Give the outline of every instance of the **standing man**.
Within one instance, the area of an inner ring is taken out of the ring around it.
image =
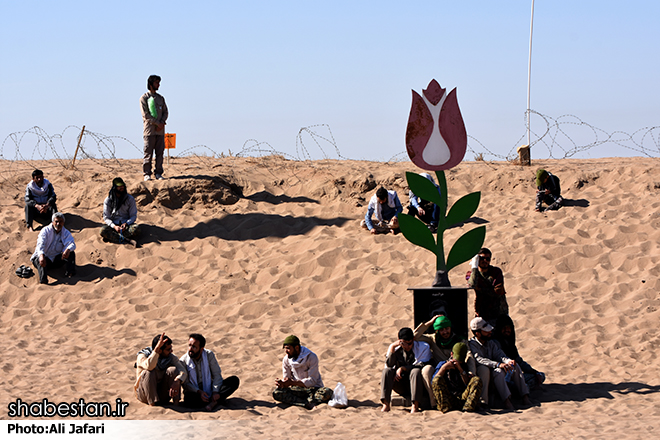
[[[136,398],[141,402],[153,406],[169,403],[171,398],[176,405],[180,400],[181,383],[185,382],[187,377],[186,369],[172,352],[172,340],[163,333],[153,338],[151,347],[146,347],[138,353],[136,365],[136,380],[134,387]]]
[[[381,382],[381,400],[382,406],[381,411],[386,412],[390,411],[391,401],[391,394],[393,390],[403,396],[412,400],[411,413],[420,412],[420,402],[423,398],[425,389],[422,377],[422,368],[431,362],[431,350],[427,343],[414,340],[413,330],[409,328],[401,328],[398,334],[398,340],[389,346],[386,356],[386,363],[382,373]]]
[[[140,104],[144,127],[143,133],[144,141],[144,148],[143,171],[145,181],[151,180],[152,168],[151,164],[153,155],[155,152],[156,159],[154,172],[156,179],[163,180],[163,156],[165,145],[164,138],[166,121],[168,117],[168,109],[163,96],[157,93],[160,85],[161,78],[156,75],[151,75],[148,79],[147,84],[148,92],[141,96],[140,100]]]
[[[187,368],[188,380],[184,382],[184,405],[194,408],[205,407],[205,411],[211,411],[219,404],[223,404],[228,397],[238,388],[240,382],[238,376],[231,376],[223,380],[220,367],[213,352],[205,349],[206,339],[200,334],[193,333],[189,336],[188,347],[188,352],[180,358],[181,363]]]
[[[509,315],[509,309],[506,297],[506,293],[503,283],[503,275],[502,270],[497,267],[489,265],[493,254],[488,248],[481,248],[478,254],[477,268],[470,273],[469,286],[475,289],[475,303],[474,307],[476,316],[482,317],[493,327],[497,319],[500,315]]]
[[[300,339],[293,334],[284,339],[283,344],[285,352],[282,362],[282,379],[276,379],[276,388],[272,394],[276,401],[304,407],[311,410],[315,404],[326,403],[332,398],[333,390],[324,386],[319,369],[318,356],[306,347],[300,345]]]
[[[135,247],[137,243],[134,239],[138,237],[140,232],[138,225],[135,222],[137,218],[137,209],[134,197],[127,193],[126,185],[119,176],[112,181],[113,185],[107,197],[104,202],[103,216],[103,220],[106,224],[101,228],[100,235],[107,241],[115,243],[129,243]]]
[[[62,213],[58,212],[52,215],[52,223],[41,230],[38,236],[36,247],[34,253],[31,258],[31,261],[38,271],[39,279],[41,284],[48,284],[47,271],[52,267],[60,267],[65,264],[65,277],[70,277],[74,276],[76,272],[75,263],[75,252],[76,246],[73,238],[70,232],[64,227],[65,219]]]
[[[485,405],[489,405],[489,387],[491,379],[507,410],[515,410],[510,399],[511,393],[506,381],[507,373],[511,373],[511,381],[521,396],[525,405],[531,405],[529,398],[529,390],[525,382],[522,371],[515,361],[507,357],[497,343],[491,339],[493,327],[481,317],[476,317],[470,323],[470,327],[474,334],[473,338],[469,340],[469,348],[477,363],[477,374],[483,383],[482,400]]]
[[[43,171],[36,169],[32,172],[32,181],[27,184],[25,195],[25,220],[29,231],[33,231],[33,221],[35,216],[40,216],[50,218],[53,214],[57,212],[56,201],[56,195],[52,185],[44,176]]]

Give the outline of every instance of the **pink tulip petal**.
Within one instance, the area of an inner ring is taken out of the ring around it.
[[[439,126],[440,133],[447,144],[451,152],[451,157],[449,161],[443,165],[443,169],[449,169],[459,164],[463,159],[466,151],[467,141],[467,134],[463,119],[458,105],[456,91],[455,87],[448,95],[444,102],[440,113]]]
[[[433,118],[423,98],[418,93],[413,90],[413,98],[406,134],[406,145],[408,154],[412,162],[419,167],[425,169],[429,166],[422,158],[423,151],[427,144],[432,132],[434,125]]]
[[[423,90],[423,93],[430,103],[434,105],[434,106],[438,104],[444,95],[446,90],[446,89],[442,88],[438,82],[434,78],[429,84],[426,89]]]

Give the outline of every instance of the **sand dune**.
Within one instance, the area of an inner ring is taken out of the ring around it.
[[[4,218],[0,236],[0,313],[6,349],[1,365],[2,408],[19,397],[25,401],[128,400],[127,419],[240,420],[232,429],[233,438],[274,438],[287,431],[294,435],[378,438],[395,429],[405,438],[436,436],[527,438],[655,437],[660,426],[660,382],[658,375],[660,304],[660,173],[657,160],[648,158],[535,161],[531,170],[507,163],[465,162],[447,173],[450,203],[468,192],[482,191],[482,203],[471,221],[446,231],[445,242],[450,244],[477,222],[487,225],[486,246],[493,251],[493,264],[503,268],[510,312],[517,327],[519,350],[525,359],[548,376],[543,391],[532,394],[542,405],[516,413],[483,415],[426,411],[418,415],[406,414],[402,406],[383,416],[378,409],[379,381],[385,351],[401,326],[412,326],[412,297],[407,287],[432,284],[435,255],[409,243],[402,235],[372,236],[358,227],[370,196],[379,184],[397,190],[404,204],[408,202],[405,171],[420,172],[412,164],[329,160],[299,163],[274,156],[259,158],[176,158],[166,169],[166,181],[142,182],[139,161],[81,161],[75,170],[65,169],[60,162],[0,162],[0,204]],[[219,359],[224,375],[239,375],[242,384],[227,407],[210,414],[170,408],[151,408],[136,401],[132,394],[135,354],[162,330],[174,339],[175,354],[183,355],[188,332],[203,332]],[[59,206],[77,243],[78,275],[74,279],[53,278],[51,285],[40,286],[35,277],[21,280],[13,272],[20,264],[28,264],[38,233],[24,230],[23,193],[33,167],[39,167],[56,188]],[[344,411],[322,406],[310,411],[276,405],[270,396],[274,379],[281,375],[281,339],[293,332],[319,356],[325,385],[346,384],[351,407]],[[138,249],[103,243],[98,233],[103,202],[114,176],[122,176],[137,201],[145,234]],[[560,177],[567,206],[555,212],[537,213],[533,211],[533,172],[542,166]],[[466,263],[449,273],[453,286],[465,284]],[[213,431],[213,425],[199,423],[197,429]]]

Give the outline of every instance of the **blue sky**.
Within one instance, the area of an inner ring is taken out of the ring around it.
[[[402,154],[405,159],[405,130],[411,102],[411,88],[419,92],[434,78],[447,89],[456,87],[460,105],[473,149],[482,151],[479,143],[500,156],[510,154],[525,133],[530,1],[336,1],[330,2],[200,1],[184,2],[6,1],[0,2],[0,138],[38,126],[53,136],[72,124],[108,136],[124,137],[141,149],[143,129],[137,100],[146,90],[146,79],[152,72],[162,77],[161,90],[170,110],[168,131],[177,133],[177,153],[201,144],[218,153],[239,152],[250,138],[296,157],[296,137],[301,128],[321,124],[329,126],[343,158],[385,160]],[[660,3],[649,1],[592,1],[536,0],[530,108],[554,119],[569,113],[607,133],[618,131],[630,133],[660,124],[660,95],[658,55]],[[639,154],[611,143],[597,146],[575,157],[627,156]],[[562,126],[578,145],[594,142],[592,131],[568,124]],[[115,155],[126,158],[140,157],[139,149],[117,138]],[[324,156],[307,134],[302,138],[313,160]],[[67,130],[64,141],[68,150],[75,148],[75,130]],[[34,149],[35,138],[26,135],[20,146],[22,152]],[[548,150],[540,145],[532,150],[533,159],[549,157]],[[6,158],[14,159],[14,145],[6,142],[1,153]],[[333,148],[323,140],[320,144],[328,157],[337,158]],[[544,131],[540,117],[532,117],[532,130]],[[660,156],[657,146],[647,137],[644,144]],[[314,128],[319,135],[328,136],[327,127]],[[570,149],[571,142],[557,137],[561,145]],[[555,147],[553,156],[564,154]],[[660,142],[658,130],[651,133]]]

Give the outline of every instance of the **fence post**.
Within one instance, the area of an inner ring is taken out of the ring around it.
[[[83,125],[82,129],[78,138],[77,145],[72,162],[71,167],[71,169],[75,168],[75,163],[78,151],[79,151],[80,144],[85,130],[85,125]]]

